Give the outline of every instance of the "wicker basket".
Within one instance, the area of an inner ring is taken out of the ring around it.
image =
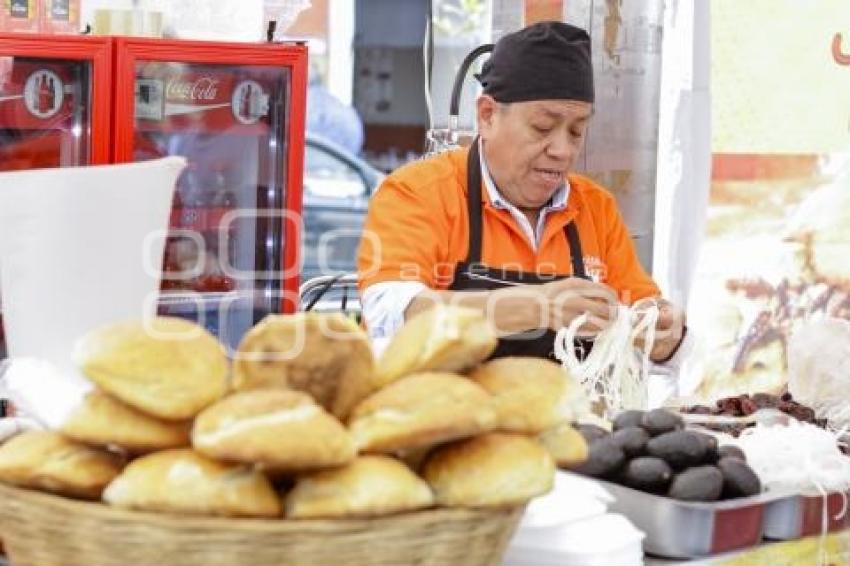
[[[273,520],[198,518],[125,511],[100,504],[71,500],[43,493],[0,485],[0,534],[13,566],[235,566],[318,566],[459,565],[498,565],[522,513],[522,507],[485,510],[437,509],[372,519],[352,520]]]

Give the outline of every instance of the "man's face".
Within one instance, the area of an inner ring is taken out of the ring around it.
[[[479,131],[484,143],[484,153],[488,167],[501,193],[518,208],[538,208],[544,206],[558,188],[564,183],[566,175],[571,168],[583,145],[588,124],[593,111],[592,103],[567,100],[549,100],[512,103],[507,105],[498,103],[487,94],[478,98],[478,117]]]

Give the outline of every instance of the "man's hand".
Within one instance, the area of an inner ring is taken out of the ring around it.
[[[594,336],[609,326],[616,315],[616,310],[619,303],[615,291],[605,285],[578,278],[567,278],[542,285],[542,292],[547,302],[544,311],[547,327],[556,331],[568,326],[578,316],[587,313],[589,320],[579,328],[579,336]]]
[[[579,330],[580,336],[594,336],[609,326],[615,314],[617,304],[616,293],[607,286],[576,278],[571,278],[538,285],[509,286],[490,291],[477,291],[461,292],[428,290],[416,295],[404,314],[407,319],[439,303],[463,306],[480,309],[491,322],[500,336],[541,328],[548,328],[556,331],[568,325],[578,316],[588,312],[588,320]]]
[[[685,327],[685,313],[681,308],[663,299],[658,299],[659,315],[656,325],[656,333],[654,345],[650,353],[650,359],[654,362],[660,362],[667,361],[674,353],[682,341]]]

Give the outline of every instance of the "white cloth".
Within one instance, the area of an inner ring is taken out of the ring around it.
[[[0,418],[0,443],[4,442],[10,438],[24,431],[43,429],[45,425],[28,414],[22,408],[15,406],[15,416]],[[4,378],[6,372],[11,365],[10,359],[0,360],[0,398],[7,400],[11,399],[12,395],[6,390]]]
[[[0,377],[0,397],[10,400],[15,408],[16,415],[35,422],[45,428],[54,429],[61,428],[70,416],[82,403],[87,394],[94,389],[94,384],[79,373],[71,371],[41,359],[22,357],[8,360],[4,363]]]
[[[662,46],[661,95],[659,107],[658,140],[652,275],[666,297],[684,308],[688,307],[705,229],[711,181],[711,154],[710,31],[705,22],[710,21],[710,1],[669,0],[666,4]]]
[[[689,328],[688,332],[679,348],[671,359],[662,364],[651,363],[648,385],[648,409],[661,408],[670,400],[681,396],[683,392],[682,384],[680,380],[681,368],[693,351],[696,339],[693,330]]]
[[[389,339],[400,329],[404,322],[404,313],[415,296],[428,288],[420,281],[387,281],[374,284],[367,288],[361,296],[362,311],[376,354],[380,354]],[[552,212],[564,209],[567,205],[570,187],[568,183],[556,190],[547,206],[542,208],[536,227],[532,226],[526,215],[503,197],[496,187],[483,156],[483,149],[479,141],[479,149],[481,157],[481,168],[483,183],[493,208],[508,210],[522,230],[532,248],[536,251],[543,233],[547,216]]]

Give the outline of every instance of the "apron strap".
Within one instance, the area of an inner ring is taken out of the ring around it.
[[[577,228],[574,221],[570,221],[565,228],[571,256],[572,264],[572,276],[584,279],[591,279],[586,273],[584,265],[583,254],[580,239]]]
[[[482,182],[479,152],[479,137],[476,135],[469,150],[467,164],[467,207],[469,219],[469,246],[466,265],[477,265],[481,263],[482,230],[482,221],[481,188]]]

